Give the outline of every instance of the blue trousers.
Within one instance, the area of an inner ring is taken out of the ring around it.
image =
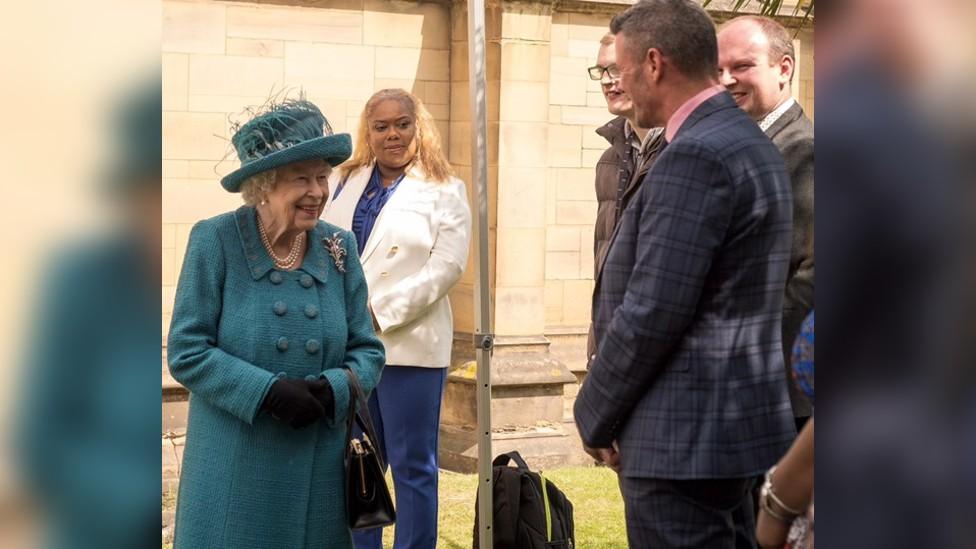
[[[447,368],[429,368],[387,365],[383,370],[380,382],[369,398],[369,408],[379,439],[378,443],[392,469],[395,493],[397,518],[394,528],[394,549],[430,549],[436,547],[438,514],[438,438],[441,402],[447,373]],[[356,549],[382,549],[382,529],[377,529],[353,533]]]

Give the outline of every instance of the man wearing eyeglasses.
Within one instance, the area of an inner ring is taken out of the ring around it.
[[[788,170],[778,149],[718,81],[718,49],[713,20],[697,1],[689,0],[641,0],[611,20],[622,87],[632,96],[636,120],[646,126],[664,125],[666,143],[620,220],[595,287],[597,309],[593,325],[599,347],[574,402],[574,418],[585,451],[617,472],[624,506],[629,546],[654,549],[756,547],[751,491],[757,477],[785,454],[796,434],[783,374],[781,338],[782,304],[792,242],[792,196]]]
[[[646,129],[635,123],[633,99],[619,85],[620,73],[616,63],[614,34],[608,32],[601,40],[596,65],[588,68],[589,78],[600,81],[602,91],[607,103],[608,111],[616,117],[596,130],[597,134],[606,139],[610,144],[599,160],[596,167],[595,188],[598,201],[598,208],[594,234],[594,279],[599,278],[611,238],[623,211],[640,186],[663,142],[663,128]],[[595,340],[591,324],[587,345],[587,364],[593,360],[596,351]]]

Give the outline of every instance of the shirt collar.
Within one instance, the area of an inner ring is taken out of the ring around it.
[[[639,137],[633,127],[628,120],[625,119],[624,124],[624,135],[628,143],[632,146],[639,149],[641,141]]]
[[[695,109],[709,99],[725,90],[724,86],[717,84],[703,90],[689,99],[675,111],[668,121],[665,127],[665,138],[668,143],[672,142],[680,128]]]
[[[658,135],[664,131],[664,128],[660,127],[650,128],[641,139],[629,121],[625,119],[624,124],[624,134],[629,143],[642,154],[649,143],[653,141]]]
[[[260,240],[256,219],[257,214],[255,208],[250,206],[243,206],[236,210],[235,215],[239,236],[243,245],[249,270],[253,279],[258,280],[270,271],[275,270],[275,265]],[[326,234],[324,222],[319,221],[314,229],[308,233],[308,247],[302,265],[298,269],[314,277],[320,282],[325,284],[328,269],[327,254],[323,240],[331,236]]]
[[[758,122],[760,129],[764,132],[776,122],[795,102],[794,97],[789,97],[782,103],[772,111],[765,116]]]
[[[384,187],[382,183],[382,176],[377,164],[374,163],[370,179],[367,185],[367,189],[374,188],[380,191],[386,190],[391,193],[407,175],[407,171],[397,177],[389,187]]]

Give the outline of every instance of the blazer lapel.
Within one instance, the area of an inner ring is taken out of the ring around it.
[[[346,179],[341,192],[337,198],[332,192],[326,206],[324,217],[325,221],[347,230],[351,230],[353,217],[360,198],[367,184],[372,173],[373,165],[371,164],[350,174]],[[330,189],[337,189],[342,180],[338,175],[336,171],[336,178],[330,182]]]
[[[794,101],[793,105],[784,112],[765,132],[771,139],[800,117],[803,113],[802,108],[798,102]]]
[[[390,224],[383,221],[388,218],[388,212],[393,209],[402,202],[410,200],[411,196],[417,187],[422,184],[419,172],[413,167],[400,182],[392,196],[388,200],[381,210],[373,226],[373,228],[367,241],[361,259],[364,264],[376,249],[378,244],[389,229]]]

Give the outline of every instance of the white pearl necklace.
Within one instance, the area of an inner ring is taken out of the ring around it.
[[[285,270],[291,270],[296,264],[305,240],[305,232],[299,233],[293,240],[290,252],[285,258],[279,258],[275,253],[271,244],[265,228],[259,216],[258,217],[258,227],[262,242],[264,246],[278,268]]]

